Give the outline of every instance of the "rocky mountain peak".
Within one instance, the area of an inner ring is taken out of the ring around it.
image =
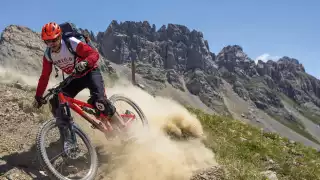
[[[157,41],[169,41],[178,43],[181,42],[189,46],[192,43],[203,43],[209,51],[208,42],[203,40],[203,33],[195,30],[190,31],[186,26],[182,25],[169,23],[168,25],[162,25],[158,31],[156,29],[155,23],[151,25],[148,21],[141,21],[137,22],[133,21],[127,21],[118,23],[117,21],[113,20],[108,27],[105,33],[108,34],[113,33],[117,33],[124,34],[129,37],[136,36],[144,37],[147,40],[152,42]],[[100,38],[103,33],[100,33]]]
[[[277,61],[279,62],[290,63],[298,65],[300,64],[298,60],[294,58],[291,58],[287,56],[285,56],[281,58]]]
[[[3,43],[5,42],[10,43],[17,43],[21,45],[25,45],[30,46],[36,45],[37,44],[32,43],[31,39],[32,40],[35,38],[40,38],[40,33],[35,32],[33,31],[28,27],[23,26],[19,25],[8,25],[4,30],[1,35],[1,39],[0,42]],[[41,46],[42,49],[43,46]],[[40,48],[39,46],[36,47],[38,47]],[[45,44],[41,44],[43,45]]]
[[[264,61],[259,60],[257,64],[257,70],[258,72],[261,76],[266,75],[267,75],[276,79],[279,81],[282,77],[282,74],[286,75],[287,77],[290,76],[295,76],[297,72],[300,72],[305,73],[305,69],[303,65],[299,63],[300,62],[296,59],[285,56],[276,61],[269,60],[266,62],[262,62]]]
[[[154,67],[168,69],[174,69],[181,73],[187,70],[196,68],[205,69],[206,61],[214,61],[215,55],[209,51],[208,42],[203,39],[203,34],[195,30],[190,31],[186,26],[175,24],[168,24],[168,26],[163,25],[157,32],[156,30],[156,26],[151,24],[147,21],[139,22],[127,21],[118,23],[117,21],[112,21],[105,32],[100,32],[97,37],[97,41],[101,46],[100,50],[105,57],[118,64],[130,62],[130,59],[136,59],[144,63],[150,64]]]
[[[41,59],[45,45],[41,40],[39,33],[33,31],[29,28],[24,26],[16,25],[8,25],[2,33],[0,43],[0,66],[14,68],[22,72],[25,72],[30,74],[37,71],[41,65]]]
[[[253,62],[253,60],[249,58],[247,54],[245,53],[244,52],[242,47],[238,45],[228,45],[221,50],[217,56],[218,57],[217,59],[218,63],[220,61],[231,61],[231,62],[235,61],[235,63],[244,62]]]
[[[243,48],[241,46],[237,45],[227,45],[229,46],[223,47],[223,50],[222,48],[221,53],[237,53],[238,51],[243,52]]]
[[[129,64],[134,59],[137,63],[136,72],[143,75],[147,79],[162,83],[167,82],[183,91],[188,90],[194,95],[198,95],[203,102],[209,107],[217,108],[225,111],[221,96],[218,91],[219,86],[221,82],[219,78],[217,67],[215,61],[215,54],[210,52],[208,43],[203,37],[203,33],[195,30],[191,30],[185,26],[171,23],[161,26],[158,31],[155,26],[146,21],[140,22],[127,21],[119,23],[116,21],[112,21],[106,31],[98,34],[97,41],[100,46],[100,52],[108,59],[118,64]],[[193,74],[199,72],[195,75]]]
[[[238,45],[234,45],[232,46],[230,45],[225,47],[217,54],[216,61],[220,68],[223,74],[231,72],[232,73],[234,73],[238,75],[242,78],[247,79],[250,77],[258,76],[258,74],[255,67],[256,67],[255,62],[244,52],[242,47]]]
[[[277,61],[277,65],[278,64],[280,69],[283,70],[287,70],[291,72],[300,71],[305,72],[305,69],[303,65],[299,63],[299,61],[297,59],[288,57],[286,56],[285,56],[281,58]]]
[[[138,22],[132,21],[127,21],[118,23],[116,20],[113,20],[108,27],[106,31],[106,33],[116,33],[125,34],[128,36],[138,35],[141,36],[148,38],[151,38],[153,33],[155,33],[155,26],[154,24],[151,26],[148,21],[143,21]]]

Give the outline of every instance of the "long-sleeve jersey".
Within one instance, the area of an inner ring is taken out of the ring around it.
[[[42,71],[41,75],[39,79],[37,88],[36,92],[36,96],[42,96],[47,87],[50,75],[52,71],[53,64],[56,64],[61,70],[67,74],[71,74],[74,69],[74,56],[68,49],[64,41],[62,39],[61,42],[61,48],[59,52],[58,53],[52,52],[51,53],[51,57],[52,61],[48,59],[45,55],[43,56]],[[87,44],[71,36],[70,41],[71,46],[81,58],[77,57],[76,62],[78,62],[84,60],[88,60],[88,66],[91,67],[97,67],[97,62],[99,58],[99,53]]]

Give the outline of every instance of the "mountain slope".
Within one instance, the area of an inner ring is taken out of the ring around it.
[[[130,81],[131,77],[130,68],[132,59],[136,60],[136,70],[138,83],[144,86],[146,91],[154,95],[163,95],[171,98],[183,104],[188,102],[192,106],[203,109],[207,112],[233,116],[268,130],[275,130],[293,140],[317,147],[319,135],[313,127],[317,125],[319,117],[319,80],[307,74],[301,64],[296,60],[285,56],[277,62],[271,61],[264,63],[259,61],[258,65],[244,53],[242,48],[238,45],[225,47],[217,55],[210,52],[208,44],[202,33],[194,30],[191,31],[183,25],[170,24],[161,27],[158,31],[147,22],[137,22],[127,21],[120,24],[113,20],[106,31],[98,33],[97,37],[92,37],[102,56],[102,68],[104,63],[113,65],[113,69],[117,69],[117,75]],[[41,67],[41,49],[44,50],[38,34],[25,27],[11,25],[7,27],[2,34],[0,45],[1,52],[0,57],[0,64],[5,67],[38,75]],[[286,100],[291,100],[290,107],[283,105]],[[234,92],[224,90],[225,87],[231,87]],[[301,135],[291,136],[293,130]],[[244,106],[244,102],[248,102],[248,106]]]
[[[208,44],[204,38],[202,33],[194,30],[189,30],[186,26],[175,24],[169,24],[158,29],[157,31],[155,25],[150,25],[148,21],[140,22],[127,21],[119,23],[113,20],[105,32],[99,32],[96,39],[96,43],[99,44],[101,54],[111,61],[118,64],[128,64],[134,58],[138,63],[136,72],[147,78],[164,84],[158,88],[166,87],[165,82],[171,83],[173,87],[190,93],[199,97],[204,104],[218,113],[227,115],[231,113],[223,99],[226,95],[223,87],[231,85],[234,92],[244,100],[252,103],[250,109],[259,109],[267,113],[271,119],[277,120],[287,127],[288,132],[292,129],[315,142],[319,139],[319,135],[313,131],[309,131],[309,128],[305,128],[306,124],[316,125],[319,118],[319,85],[320,81],[306,73],[303,66],[296,59],[287,57],[282,57],[279,61],[275,62],[271,60],[265,63],[260,60],[257,64],[249,57],[245,53],[240,45],[228,46],[225,47],[217,54],[210,52]],[[283,102],[289,98],[295,102],[293,110],[304,114],[303,118],[285,108]],[[244,120],[249,122],[262,120],[263,116],[256,115],[256,117]],[[232,114],[236,117],[248,117],[241,115],[246,112],[238,112]],[[267,129],[261,122],[257,124]],[[242,106],[242,104],[235,104],[232,106]],[[230,107],[230,101],[228,107]]]
[[[194,140],[171,140],[152,131],[151,136],[135,145],[119,146],[119,142],[105,141],[103,135],[95,132],[85,123],[76,117],[76,121],[90,136],[97,148],[101,164],[98,179],[148,179],[152,178],[160,180],[182,179],[199,180],[207,179],[214,180],[224,180],[243,179],[252,180],[269,178],[270,179],[320,179],[320,160],[317,151],[272,133],[267,133],[239,121],[220,116],[206,114],[199,110],[191,108],[186,108],[200,121],[207,138],[203,140],[205,147],[200,141]],[[1,142],[0,179],[22,179],[26,180],[37,179],[47,179],[45,172],[40,171],[38,162],[36,158],[34,143],[36,133],[41,123],[48,118],[49,112],[47,108],[37,110],[32,108],[30,103],[34,92],[34,87],[29,87],[22,83],[6,83],[6,85],[1,81],[0,91],[2,95],[0,101],[5,108],[0,108],[0,116],[2,117],[0,138]],[[139,104],[148,115],[160,115],[158,123],[155,118],[150,118],[153,125],[165,124],[157,107],[169,102],[170,106],[165,109],[170,115],[180,109],[175,103],[165,99],[153,98],[141,91],[130,87],[128,94],[136,94],[140,97],[145,94]],[[186,119],[182,122],[191,122],[196,119],[188,119],[188,114],[182,113]],[[154,105],[153,110],[147,108],[151,101]],[[111,88],[113,94],[119,90]],[[206,169],[194,170],[202,166]],[[80,99],[85,98],[84,94],[81,94]],[[125,88],[119,92],[125,92]],[[155,148],[159,146],[167,148]],[[156,172],[160,174],[155,177]],[[215,152],[213,160],[213,152]]]

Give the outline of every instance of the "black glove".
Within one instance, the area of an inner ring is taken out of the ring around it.
[[[80,73],[84,71],[88,68],[88,62],[85,60],[79,62],[75,65],[75,69],[77,73]]]
[[[43,97],[35,96],[35,100],[33,104],[33,105],[35,108],[39,108],[44,104],[46,103],[45,99],[41,98]]]

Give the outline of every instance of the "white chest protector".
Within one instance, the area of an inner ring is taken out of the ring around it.
[[[74,68],[75,58],[73,54],[69,51],[67,46],[65,42],[62,39],[61,41],[61,48],[59,52],[58,53],[54,52],[51,52],[51,60],[48,56],[48,54],[47,52],[45,53],[46,59],[50,62],[51,62],[61,69],[63,71],[68,74],[72,73],[72,72]],[[72,37],[68,40],[70,40],[70,44],[73,50],[76,51],[77,46],[81,41],[73,37]],[[46,51],[49,51],[49,49],[48,47]]]

